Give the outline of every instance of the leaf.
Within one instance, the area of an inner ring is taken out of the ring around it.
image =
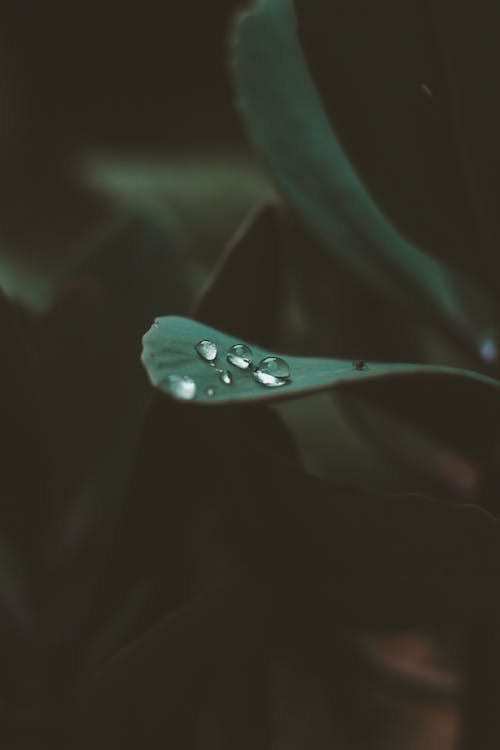
[[[330,658],[332,634],[343,628],[415,626],[452,623],[459,627],[481,619],[495,590],[500,561],[499,524],[477,508],[455,506],[420,497],[382,495],[341,487],[303,474],[290,464],[279,462],[248,475],[239,492],[227,500],[234,510],[237,555],[232,569],[241,572],[231,580],[220,583],[195,600],[160,621],[152,628],[123,648],[83,685],[87,730],[98,732],[104,743],[121,738],[124,747],[133,746],[138,738],[184,736],[215,682],[230,667],[232,676],[246,674],[249,661],[261,654],[282,654],[284,641],[288,658],[299,661],[313,650],[324,659]],[[211,487],[204,501],[213,501]]]
[[[213,327],[229,329],[233,334],[269,345],[274,341],[279,321],[284,291],[280,213],[275,204],[264,204],[251,211],[229,245],[213,274],[212,278],[197,303],[193,317]]]
[[[356,483],[362,475],[364,485],[376,490],[396,492],[412,491],[440,498],[471,502],[485,499],[478,462],[468,458],[468,453],[487,454],[491,443],[491,434],[468,430],[462,420],[456,419],[449,426],[450,433],[454,430],[461,444],[465,444],[462,453],[454,452],[448,445],[457,442],[457,438],[450,439],[449,443],[436,440],[435,434],[444,431],[443,423],[448,424],[441,408],[433,411],[424,405],[420,408],[426,411],[427,430],[418,431],[402,419],[395,408],[388,414],[359,398],[359,391],[348,394],[344,389],[279,403],[275,408],[298,443],[303,466],[316,475],[339,482]]]
[[[448,624],[461,625],[474,621],[479,622],[494,601],[500,567],[500,522],[477,507],[440,501],[416,495],[379,493],[336,484],[297,471],[284,463],[268,476],[261,493],[252,492],[256,506],[255,515],[271,550],[266,565],[272,560],[290,576],[289,596],[303,609],[307,620],[313,606],[338,624],[366,628]],[[261,553],[265,545],[258,545]]]
[[[217,406],[240,402],[248,403],[284,400],[338,387],[367,388],[369,384],[390,384],[389,399],[393,390],[408,397],[410,391],[425,385],[426,398],[435,409],[436,401],[431,398],[430,386],[435,389],[432,395],[435,399],[439,397],[440,390],[455,389],[455,397],[461,391],[487,398],[492,411],[496,411],[500,403],[499,392],[500,382],[486,375],[456,368],[431,365],[368,363],[356,363],[346,360],[278,355],[189,319],[173,316],[158,319],[144,337],[143,361],[151,381],[160,390],[172,396],[166,378],[170,375],[187,376],[195,380],[196,394],[191,403]],[[284,357],[290,368],[291,378],[284,386],[276,388],[265,387],[255,381],[251,369],[241,370],[226,362],[226,354],[234,344],[245,344],[252,347],[254,366],[264,358],[272,356]],[[228,368],[233,378],[232,386],[221,383],[215,368],[198,356],[195,347],[200,340],[208,340],[216,344],[218,353],[216,363],[218,369]],[[205,389],[214,387],[214,395],[208,395]]]
[[[26,317],[21,309],[0,292],[0,336],[3,364],[0,374],[0,411],[2,427],[2,501],[0,515],[3,533],[12,536],[23,548],[24,554],[31,555],[37,547],[41,525],[47,510],[47,493],[49,464],[45,430],[47,414],[43,404],[43,389],[41,388],[36,358],[29,339]],[[33,535],[33,525],[38,528]],[[27,464],[31,469],[26,471]]]
[[[187,288],[185,263],[174,242],[172,232],[161,214],[151,211],[141,214],[122,216],[103,233],[99,241],[87,250],[83,259],[73,273],[76,278],[80,275],[91,276],[106,290],[112,301],[123,306],[132,327],[130,334],[134,337],[143,333],[152,317],[170,310],[183,310],[187,304]]]
[[[196,727],[196,719],[202,704],[209,692],[212,679],[229,665],[245,665],[250,654],[258,653],[266,624],[265,609],[258,605],[264,596],[252,583],[237,577],[233,580],[223,581],[159,622],[152,628],[123,649],[86,683],[82,690],[82,701],[85,707],[85,735],[100,747],[112,747],[120,740],[120,747],[135,747],[145,741],[152,746],[192,747],[188,739]]]
[[[227,505],[233,509],[235,562],[232,568],[241,574],[159,622],[156,626],[118,652],[85,686],[89,726],[104,729],[103,741],[120,738],[133,744],[146,729],[153,736],[166,737],[193,726],[192,711],[196,712],[213,684],[231,663],[240,674],[247,669],[248,659],[260,652],[282,654],[285,639],[287,655],[298,662],[313,650],[324,660],[330,656],[332,635],[342,628],[423,626],[449,624],[465,627],[484,616],[494,595],[500,565],[499,524],[477,508],[456,506],[415,496],[382,495],[324,482],[298,471],[293,464],[278,461],[245,475],[245,482],[235,485],[230,462],[224,469],[230,476],[228,489],[238,487],[238,492],[225,494]],[[211,503],[217,493],[210,484],[203,501]],[[252,454],[246,457],[252,467]]]
[[[66,578],[48,578],[53,603],[50,614],[54,632],[81,632],[82,618],[102,617],[108,606],[109,589],[127,584],[123,570],[112,563],[118,539],[116,526],[127,500],[143,423],[152,392],[140,362],[141,336],[155,311],[182,310],[182,268],[168,232],[162,224],[149,217],[129,217],[112,226],[97,245],[88,250],[86,262],[81,264],[53,307],[42,316],[29,320],[33,348],[37,357],[37,384],[43,397],[45,423],[43,427],[50,474],[49,507],[45,509],[43,533],[35,526],[48,566],[65,566]],[[69,593],[65,582],[69,575],[78,582]],[[100,577],[101,585],[96,592],[96,574]]]
[[[265,157],[278,185],[305,223],[316,234],[333,257],[361,276],[389,298],[406,307],[412,305],[422,315],[434,314],[438,325],[478,358],[484,336],[482,314],[477,316],[466,304],[458,288],[459,281],[441,264],[402,237],[380,211],[349,162],[332,129],[309,74],[297,37],[292,0],[258,0],[251,10],[242,16],[236,31],[234,57],[234,76],[241,109],[252,138]]]

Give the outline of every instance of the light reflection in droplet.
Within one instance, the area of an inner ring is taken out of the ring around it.
[[[185,400],[191,400],[195,397],[197,388],[194,380],[189,376],[174,374],[168,374],[159,384],[160,387],[173,396],[178,399]]]
[[[246,370],[251,366],[253,359],[253,354],[251,349],[247,346],[243,344],[235,344],[229,350],[227,356],[227,361],[231,364],[239,369]]]

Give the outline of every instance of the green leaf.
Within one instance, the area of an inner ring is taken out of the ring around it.
[[[361,626],[389,624],[435,624],[446,621],[456,623],[470,621],[477,617],[473,604],[486,608],[490,605],[500,566],[500,525],[498,520],[476,507],[445,502],[411,494],[377,493],[322,480],[283,466],[270,477],[259,506],[276,546],[275,556],[297,574],[294,583],[304,577],[324,589],[325,601],[336,596],[336,620]]]
[[[332,634],[346,629],[444,625],[464,626],[482,620],[495,589],[499,565],[499,523],[477,508],[461,507],[416,496],[381,495],[338,486],[306,475],[287,463],[275,462],[270,470],[250,472],[232,497],[229,492],[224,495],[233,512],[233,576],[220,579],[203,595],[163,619],[120,650],[83,686],[86,730],[104,732],[108,745],[120,739],[123,747],[135,747],[138,738],[160,738],[163,743],[172,732],[184,734],[209,694],[217,677],[228,674],[234,680],[247,674],[252,659],[263,653],[268,667],[284,650],[294,667],[314,651],[322,663],[331,656]],[[211,503],[220,494],[210,487],[204,500]],[[235,487],[231,463],[221,473],[229,473],[231,487]]]
[[[106,595],[95,596],[95,575],[101,576],[103,588],[123,585],[124,571],[113,567],[112,560],[117,541],[115,526],[126,504],[145,415],[152,396],[151,388],[140,362],[141,337],[152,317],[162,311],[179,311],[182,307],[182,271],[176,249],[166,228],[150,216],[131,216],[110,227],[99,243],[88,249],[86,261],[78,268],[57,303],[41,318],[31,321],[34,347],[38,354],[37,383],[42,393],[45,410],[45,444],[50,460],[50,506],[44,517],[47,530],[42,537],[44,548],[50,551],[50,563],[72,565],[72,574],[78,582],[70,599],[64,586],[59,586],[54,607],[60,607],[58,627],[74,631],[83,614],[91,609],[96,613],[107,607]]]
[[[186,376],[194,380],[196,391],[192,403],[214,406],[240,402],[260,402],[284,400],[339,387],[359,388],[382,382],[391,386],[388,399],[394,389],[408,398],[418,385],[425,386],[426,398],[435,410],[436,400],[448,389],[454,390],[456,398],[478,394],[489,399],[489,408],[497,414],[500,403],[500,381],[476,372],[449,367],[433,365],[366,363],[354,363],[348,360],[291,356],[278,354],[186,318],[171,316],[157,319],[143,339],[143,361],[151,381],[158,389],[175,398],[167,380],[170,375]],[[255,382],[252,367],[242,371],[227,362],[226,354],[234,344],[245,344],[251,347],[255,366],[265,357],[278,356],[284,358],[289,365],[291,377],[283,386],[270,388]],[[214,367],[199,357],[195,349],[196,344],[204,339],[217,344],[217,358]],[[227,386],[220,381],[216,367],[229,370],[234,382]],[[206,394],[209,388],[215,388],[214,394]]]
[[[234,58],[234,74],[240,105],[252,139],[265,157],[278,186],[306,224],[316,234],[333,257],[358,274],[389,298],[406,307],[414,306],[421,316],[432,314],[440,327],[478,358],[484,335],[482,316],[470,309],[462,292],[464,281],[453,275],[441,264],[402,237],[378,208],[350,163],[332,129],[309,73],[297,36],[292,0],[258,0],[250,11],[242,16],[236,32]]]
[[[129,336],[141,336],[153,316],[172,310],[184,310],[187,304],[187,287],[185,263],[175,243],[173,232],[161,213],[150,210],[142,213],[122,215],[103,232],[102,236],[87,250],[83,259],[72,272],[74,277],[91,276],[105,289],[112,303],[119,304],[127,314],[129,321]]]
[[[190,743],[184,744],[195,730],[200,709],[209,694],[214,677],[231,664],[244,674],[249,661],[258,653],[268,622],[262,600],[265,596],[247,576],[236,576],[231,580],[220,580],[200,596],[158,622],[150,629],[120,651],[87,681],[81,692],[85,720],[82,730],[92,743],[99,742],[98,747],[136,747],[146,742],[147,746],[193,747]]]
[[[228,329],[234,334],[270,345],[275,339],[283,302],[284,290],[284,279],[282,258],[281,215],[275,204],[266,203],[252,210],[230,243],[197,303],[194,318],[214,327]]]

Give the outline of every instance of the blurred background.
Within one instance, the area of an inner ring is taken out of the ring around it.
[[[228,68],[228,29],[239,2],[222,0],[212,3],[185,4],[153,1],[142,5],[133,2],[75,3],[68,5],[4,3],[0,12],[2,213],[1,218],[3,279],[8,278],[16,295],[32,297],[33,291],[23,288],[27,266],[37,278],[41,295],[50,277],[119,211],[154,207],[167,215],[192,264],[193,284],[205,274],[251,205],[271,190],[245,142],[242,126],[234,107]]]
[[[188,310],[192,307],[230,241],[249,212],[263,203],[280,204],[274,186],[248,141],[238,112],[228,69],[228,35],[233,17],[244,3],[231,0],[208,2],[72,2],[58,7],[53,3],[3,1],[0,10],[0,282],[7,294],[29,311],[46,311],[71,277],[71,269],[86,257],[97,240],[123,215],[150,214],[163,218],[187,266]],[[478,463],[420,431],[383,407],[322,396],[288,405],[280,411],[299,439],[307,468],[330,478],[364,482],[385,489],[429,489],[444,496],[455,494],[468,501],[476,498],[479,480]],[[362,640],[363,652],[373,668],[372,680],[353,701],[361,713],[350,717],[354,725],[365,720],[368,734],[357,747],[390,750],[456,750],[460,728],[458,695],[462,677],[453,632],[440,636],[415,632]],[[411,358],[409,339],[418,338],[415,350],[421,359],[434,355],[443,363],[462,364],[465,358],[417,324],[410,335],[380,345],[392,360]],[[276,682],[288,682],[278,693],[276,712],[285,726],[283,737],[290,731],[290,715],[300,704],[310,724],[320,724],[330,709],[321,709],[321,700],[281,673]],[[305,354],[332,354],[329,335],[311,340],[310,323],[291,302],[282,313],[282,338],[290,349]],[[327,71],[331,61],[325,31],[332,20],[326,2],[314,23],[313,2],[298,4],[305,19],[304,37],[317,70]],[[422,229],[406,201],[392,207],[405,226]],[[338,312],[327,288],[318,290],[319,316]],[[363,133],[360,127],[354,135],[363,154]],[[312,293],[323,262],[318,254]],[[348,343],[338,355],[357,356]],[[349,85],[341,91],[349,101]]]

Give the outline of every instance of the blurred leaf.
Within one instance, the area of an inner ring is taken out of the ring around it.
[[[44,526],[47,507],[47,494],[50,465],[45,433],[47,414],[43,400],[43,388],[40,381],[36,357],[30,342],[26,315],[4,295],[0,293],[0,335],[3,365],[0,374],[0,413],[2,425],[1,463],[2,499],[0,514],[2,531],[30,558],[39,547],[40,526]]]
[[[372,199],[349,162],[333,132],[309,74],[296,33],[292,0],[259,0],[251,11],[242,16],[235,39],[234,74],[241,107],[254,142],[264,154],[278,185],[302,218],[333,256],[390,298],[405,306],[413,305],[421,316],[433,314],[436,324],[478,358],[484,335],[483,324],[466,305],[457,280],[446,268],[403,238],[387,220]]]
[[[129,319],[131,339],[141,335],[147,327],[151,318],[167,310],[181,310],[187,305],[187,290],[185,261],[175,243],[168,224],[160,213],[151,211],[140,214],[123,216],[107,229],[96,243],[85,252],[83,259],[72,272],[76,277],[82,273],[98,281],[106,290],[113,302],[121,305]]]
[[[176,747],[192,748],[197,716],[201,706],[208,696],[212,679],[229,665],[247,664],[248,655],[260,651],[266,609],[261,606],[262,595],[251,582],[236,578],[218,584],[195,600],[164,619],[121,651],[87,682],[83,696],[85,708],[85,737],[92,737],[92,745],[102,748],[115,747],[134,748],[146,742],[148,747],[163,747],[171,744]]]
[[[315,648],[328,659],[332,634],[338,627],[387,627],[450,624],[466,626],[484,616],[494,592],[500,564],[499,524],[476,508],[456,506],[415,496],[380,495],[324,482],[297,471],[293,464],[277,462],[247,474],[239,487],[234,481],[238,476],[230,462],[223,468],[229,472],[228,484],[239,491],[226,498],[238,521],[233,549],[238,551],[233,566],[241,575],[166,618],[117,654],[86,684],[87,727],[101,727],[103,743],[120,740],[125,748],[150,735],[160,742],[173,735],[189,746],[187,728],[193,726],[193,713],[197,713],[214,680],[218,680],[230,663],[236,672],[248,669],[248,657],[265,649],[281,647],[282,639],[308,638],[308,648]],[[203,501],[210,503],[215,493],[211,484]]]
[[[136,442],[140,424],[148,399],[148,386],[139,366],[140,340],[152,317],[162,311],[182,309],[184,304],[182,266],[164,225],[152,217],[136,217],[121,220],[110,228],[98,243],[87,251],[85,260],[74,269],[71,282],[55,304],[39,321],[35,336],[45,384],[45,399],[49,405],[55,465],[58,469],[57,483],[71,481],[72,487],[62,485],[55,495],[64,500],[78,487],[100,504],[112,502],[110,494],[121,493],[127,481],[127,472],[123,472],[123,455],[129,455]],[[115,363],[119,368],[119,379],[110,381]],[[81,480],[92,486],[84,490]],[[100,492],[95,484],[103,484]]]
[[[285,569],[294,571],[289,594],[305,612],[324,607],[325,614],[338,622],[365,628],[449,624],[455,625],[481,621],[495,597],[496,582],[500,568],[500,524],[492,516],[473,506],[458,505],[414,495],[381,494],[336,484],[282,467],[269,480],[263,492],[255,497],[266,520],[261,525],[273,539],[275,560],[282,561]],[[318,598],[318,585],[323,594]]]
[[[375,490],[397,492],[413,491],[455,501],[484,501],[480,483],[481,475],[479,462],[469,458],[465,449],[474,453],[487,455],[491,444],[491,434],[480,435],[466,431],[458,418],[448,429],[455,430],[464,449],[464,454],[454,452],[448,444],[437,440],[433,435],[434,430],[442,432],[441,423],[447,421],[440,409],[433,412],[427,408],[427,430],[419,430],[399,417],[395,411],[386,412],[364,399],[360,391],[347,392],[341,389],[283,402],[274,406],[299,446],[302,463],[311,473],[334,481],[359,482]]]
[[[244,152],[222,153],[211,156],[205,153],[170,155],[168,160],[156,158],[152,161],[133,159],[122,160],[92,159],[85,166],[85,177],[92,187],[111,196],[115,202],[129,207],[158,209],[166,215],[188,263],[190,291],[198,293],[200,284],[205,282],[228,240],[237,230],[252,207],[275,199],[275,192],[263,170]]]
[[[160,311],[181,310],[184,306],[182,264],[164,224],[148,217],[134,217],[115,224],[95,247],[91,247],[56,302],[44,315],[26,319],[37,369],[36,384],[43,397],[44,412],[43,431],[49,476],[48,501],[44,509],[43,532],[38,526],[36,531],[43,562],[38,566],[43,583],[43,600],[52,602],[47,612],[53,632],[63,639],[71,631],[74,646],[92,617],[100,618],[108,607],[109,587],[123,585],[122,572],[112,564],[117,533],[115,526],[126,502],[143,423],[151,395],[151,389],[140,363],[141,336],[152,317]],[[68,591],[68,576],[73,582]],[[97,569],[100,584],[96,588]]]
[[[495,88],[498,71],[496,39],[498,27],[498,6],[488,1],[480,12],[465,2],[409,3],[404,7],[395,0],[382,0],[378,3],[316,3],[294,0],[299,36],[311,74],[333,127],[352,161],[382,209],[404,235],[442,261],[472,277],[495,294],[497,275],[487,254],[496,252],[498,232],[496,202],[498,112],[490,91]],[[489,172],[489,179],[481,184],[481,177]]]
[[[265,345],[272,345],[275,340],[283,302],[284,286],[280,215],[276,205],[264,204],[251,212],[231,242],[215,270],[211,280],[197,302],[194,317],[204,323],[217,328],[229,329],[233,334],[252,340],[259,340]]]
[[[499,746],[500,734],[500,724],[498,720],[498,708],[500,697],[500,677],[498,667],[500,656],[500,650],[498,634],[500,626],[500,610],[497,596],[492,599],[488,616],[478,620],[472,631],[467,658],[467,674],[468,678],[464,703],[465,711],[465,733],[463,748],[473,748],[479,747],[488,750],[495,750]]]

